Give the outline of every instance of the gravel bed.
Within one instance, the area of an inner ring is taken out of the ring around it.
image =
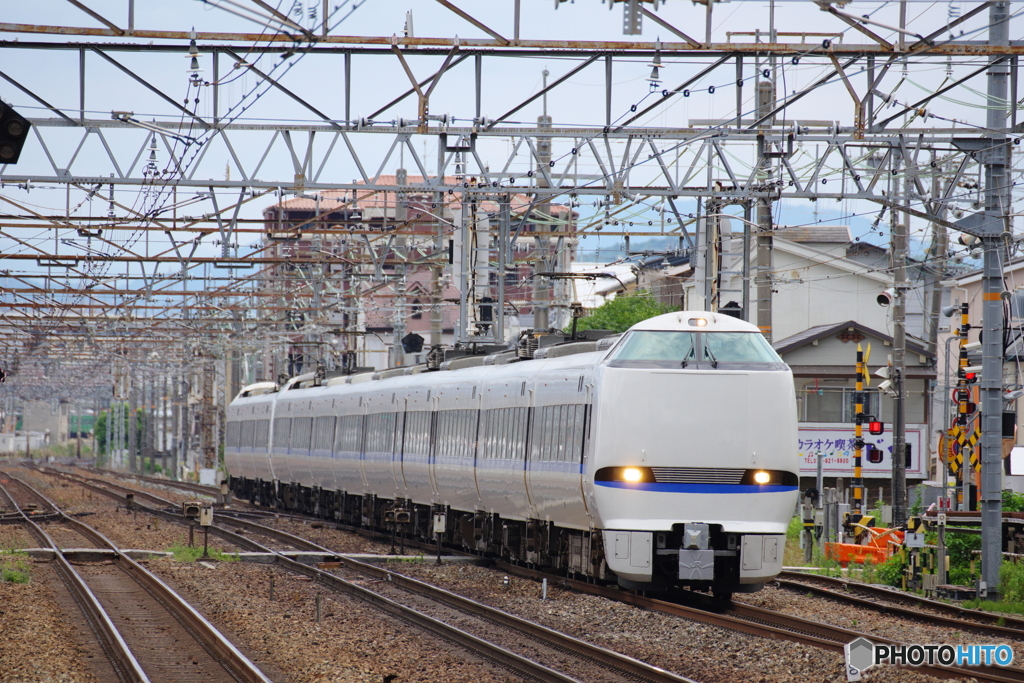
[[[487,568],[460,564],[436,566],[428,562],[418,563],[386,563],[389,569],[433,584],[590,642],[611,648],[649,663],[706,683],[733,683],[737,681],[775,683],[815,681],[842,683],[846,679],[841,655],[798,644],[755,637],[678,618],[645,611],[603,599],[560,589],[549,581],[548,601],[541,600],[541,585],[534,581],[512,577],[508,588],[502,585],[503,574]],[[863,680],[905,683],[921,683],[938,679],[907,670],[883,667],[866,671]]]
[[[25,528],[20,524],[0,524],[0,550],[19,550],[36,547],[38,544]]]
[[[301,537],[311,541],[338,554],[358,554],[362,553],[377,554],[389,554],[391,545],[367,539],[358,534],[345,530],[337,528],[329,522],[303,521],[282,518],[262,521],[260,523]]]
[[[218,563],[212,569],[197,563],[182,564],[167,560],[153,560],[146,564],[199,609],[277,683],[380,683],[387,680],[396,683],[435,681],[439,683],[501,683],[520,680],[516,675],[495,667],[462,650],[376,610],[357,599],[327,591],[311,582],[269,566],[234,562]],[[315,621],[315,594],[321,593],[321,623]],[[274,576],[274,600],[270,599],[270,576]]]
[[[96,657],[96,651],[88,643],[91,633],[81,633],[75,626],[75,619],[69,619],[67,611],[69,599],[61,601],[57,593],[65,590],[51,567],[45,563],[32,563],[29,583],[12,583],[0,581],[0,631],[2,639],[0,649],[0,681],[7,683],[95,683],[96,679],[90,664]]]
[[[437,681],[447,683],[518,680],[515,675],[478,660],[454,646],[427,635],[352,598],[329,593],[304,578],[291,576],[275,567],[228,562],[207,566],[154,559],[148,565],[201,610],[278,683]],[[388,569],[434,584],[574,636],[707,683],[845,681],[841,655],[806,646],[746,635],[563,590],[549,583],[549,601],[540,600],[540,583],[512,577],[510,587],[503,587],[501,572],[465,564],[434,565],[429,559],[422,562],[387,563]],[[188,538],[185,528],[138,513],[128,514],[113,501],[81,487],[30,472],[18,473],[71,514],[77,514],[123,548],[163,550]],[[941,631],[863,609],[863,616],[846,606],[768,588],[761,593],[740,599],[844,626],[857,619],[857,629],[908,642],[981,642],[967,635]],[[373,542],[324,522],[277,519],[266,523],[313,541],[338,553],[388,553],[391,544]],[[885,667],[869,670],[863,680],[917,683],[936,680],[913,671]],[[34,545],[22,531],[0,525],[0,544]],[[322,591],[322,623],[315,623],[315,593]],[[275,600],[269,598],[270,576],[275,575]],[[35,596],[42,610],[46,596]],[[19,681],[0,675],[4,683]]]
[[[773,586],[768,586],[758,594],[736,595],[734,599],[745,603],[842,627],[902,642],[923,644],[940,643],[956,645],[963,644],[989,644],[996,642],[993,637],[915,621],[900,616],[884,614],[872,609],[817,596],[812,596]],[[1012,646],[1015,654],[1014,660],[1021,663],[1024,652],[1024,632],[1015,640],[1001,638],[997,640]]]
[[[46,475],[41,475],[30,470],[19,470],[14,474],[30,484],[55,503],[67,514],[95,528],[121,549],[139,549],[166,551],[176,545],[187,545],[188,527],[137,511],[129,511],[113,499],[80,486]],[[210,547],[231,554],[238,550],[234,545],[211,535]],[[194,537],[196,543],[202,544],[202,533],[197,529]],[[74,547],[90,547],[84,539]]]

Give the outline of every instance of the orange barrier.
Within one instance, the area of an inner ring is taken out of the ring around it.
[[[868,563],[878,564],[884,562],[903,544],[904,531],[894,529],[858,526],[863,532],[867,532],[868,537],[866,544],[842,543],[825,543],[825,558],[837,561],[844,568],[851,563],[863,564]]]

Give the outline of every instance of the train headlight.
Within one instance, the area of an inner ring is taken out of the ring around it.
[[[644,478],[644,474],[639,468],[631,467],[627,467],[622,470],[622,477],[624,481],[634,483],[642,481]]]
[[[754,473],[754,479],[755,483],[762,485],[768,484],[771,480],[771,476],[769,472],[763,471],[758,471]]]

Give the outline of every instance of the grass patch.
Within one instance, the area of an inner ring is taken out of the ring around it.
[[[0,581],[12,583],[28,583],[30,579],[30,573],[31,563],[27,552],[12,550],[0,551]]]
[[[973,599],[964,601],[960,604],[965,608],[980,610],[980,611],[1019,615],[1024,615],[1024,604],[1014,602],[982,600]],[[1005,624],[1005,619],[1002,623]]]
[[[172,546],[169,550],[172,554],[175,561],[180,562],[194,562],[200,559],[203,554],[203,548],[199,545],[192,547],[178,543]],[[208,552],[209,558],[215,561],[220,561],[227,562],[240,560],[239,553],[230,554],[224,553],[221,549],[213,548],[209,548]]]
[[[385,563],[415,563],[417,564],[425,562],[425,556],[421,554],[414,557],[390,557],[385,560]]]

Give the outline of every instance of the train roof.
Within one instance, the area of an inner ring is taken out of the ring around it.
[[[677,311],[653,317],[633,325],[630,330],[684,331],[723,332],[759,332],[758,328],[750,323],[722,313],[706,311]]]
[[[443,363],[439,372],[428,372],[426,365],[408,366],[335,377],[321,381],[312,373],[292,378],[282,386],[269,382],[260,382],[243,388],[236,398],[253,398],[278,391],[306,390],[316,387],[339,387],[369,382],[384,382],[381,388],[405,385],[427,386],[444,383],[456,372],[461,380],[487,376],[505,376],[528,375],[558,368],[566,369],[598,364],[621,335],[615,335],[594,341],[569,342],[538,348],[533,359],[520,361],[514,349],[490,355],[460,357]],[[710,311],[677,311],[653,317],[633,325],[630,330],[727,332],[759,332],[756,326],[731,316]]]

